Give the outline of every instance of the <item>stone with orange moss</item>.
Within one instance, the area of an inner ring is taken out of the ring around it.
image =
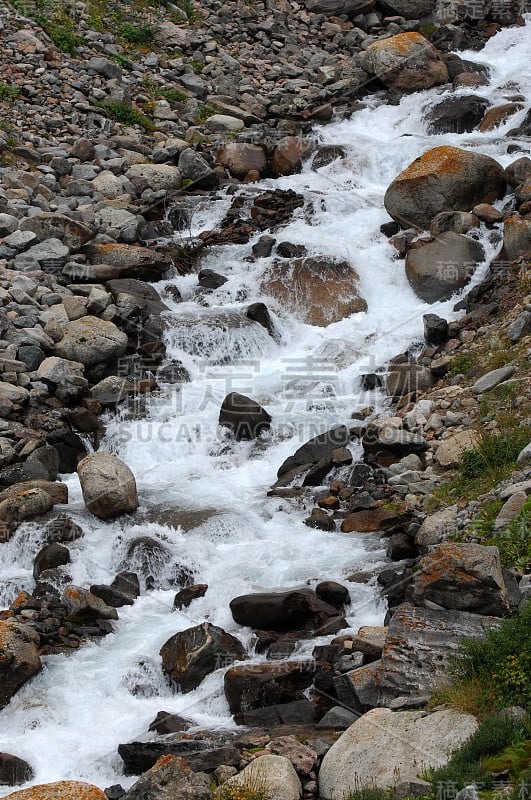
[[[9,800],[106,800],[106,795],[102,790],[95,786],[87,783],[75,781],[60,781],[57,782],[39,785],[18,791],[8,795]]]
[[[361,65],[367,72],[380,80],[388,87],[405,92],[413,92],[430,88],[448,82],[448,70],[440,52],[423,36],[417,32],[409,32],[373,42],[361,56]]]
[[[531,220],[519,216],[515,214],[504,221],[503,234],[503,248],[499,258],[511,261],[523,256],[531,254]]]
[[[394,179],[386,191],[384,199],[385,208],[392,218],[399,222],[405,227],[415,226],[421,228],[428,229],[434,217],[442,211],[469,211],[476,205],[482,203],[490,203],[504,195],[506,183],[503,169],[495,160],[485,155],[449,146],[441,146],[429,150],[414,161]]]

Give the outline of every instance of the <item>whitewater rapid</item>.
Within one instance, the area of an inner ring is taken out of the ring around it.
[[[70,544],[72,582],[81,585],[110,582],[121,566],[129,543],[137,536],[157,537],[170,550],[172,563],[184,564],[210,590],[182,613],[171,612],[175,590],[164,586],[143,594],[133,606],[120,609],[114,633],[69,655],[44,658],[44,668],[0,713],[0,749],[26,759],[35,769],[35,783],[64,779],[83,779],[104,787],[117,782],[131,784],[122,774],[117,745],[142,735],[160,709],[190,717],[199,728],[233,728],[222,688],[223,669],[211,674],[196,691],[183,695],[172,692],[162,675],[158,650],[172,634],[207,620],[226,629],[251,647],[251,632],[234,624],[227,604],[234,596],[252,591],[287,588],[324,579],[343,581],[351,572],[372,571],[385,560],[380,543],[371,536],[315,531],[303,525],[304,510],[293,501],[265,497],[280,464],[311,436],[351,419],[351,413],[369,404],[382,409],[384,397],[362,393],[359,378],[422,339],[424,313],[432,312],[453,320],[455,299],[427,306],[414,295],[405,277],[404,263],[378,228],[389,219],[382,204],[385,190],[395,176],[426,149],[447,143],[489,154],[506,167],[519,153],[506,154],[505,132],[521,123],[525,109],[492,132],[428,136],[422,112],[447,96],[472,92],[442,87],[407,96],[396,106],[378,105],[377,97],[347,120],[314,129],[320,144],[343,146],[347,156],[313,172],[309,163],[300,175],[260,182],[255,188],[293,188],[315,207],[310,222],[301,210],[275,237],[306,246],[309,253],[347,259],[360,275],[360,291],[369,309],[321,329],[301,323],[289,308],[281,308],[256,289],[270,259],[248,260],[253,244],[215,248],[201,264],[228,276],[228,282],[199,305],[194,294],[196,276],[175,277],[156,286],[177,285],[184,299],[180,304],[168,300],[167,358],[181,360],[191,373],[191,383],[168,388],[151,400],[139,419],[125,413],[109,418],[102,447],[121,457],[136,475],[141,506],[137,516],[106,523],[94,519],[84,510],[77,476],[65,476],[71,497],[67,512],[84,529],[84,537]],[[496,106],[521,93],[531,104],[531,15],[525,27],[502,30],[481,52],[460,53],[460,57],[490,65],[490,84],[475,91]],[[41,524],[25,524],[0,551],[0,608],[7,606],[21,589],[32,590],[32,559],[44,541]],[[228,391],[242,391],[266,406],[273,419],[271,435],[264,442],[233,443],[218,430],[219,406]],[[210,315],[241,308],[261,300],[273,311],[279,342],[254,328],[218,333],[209,324]],[[381,623],[386,609],[373,582],[348,584],[352,599],[348,617],[349,628]],[[192,219],[193,235],[216,226],[231,203],[223,196],[216,202],[205,202]],[[472,279],[479,283],[500,243],[491,232],[480,231],[487,257]],[[187,314],[197,321],[191,330],[178,325]],[[228,352],[238,353],[237,363],[219,363]],[[316,641],[303,646],[296,657],[308,655]],[[344,349],[340,367],[329,355]]]

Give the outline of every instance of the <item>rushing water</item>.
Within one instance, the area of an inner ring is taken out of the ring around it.
[[[441,87],[405,97],[398,106],[378,105],[377,98],[350,119],[314,130],[321,143],[344,146],[348,156],[314,172],[309,165],[300,175],[259,183],[259,188],[293,188],[314,205],[314,216],[309,220],[298,211],[276,239],[305,244],[309,252],[349,260],[359,274],[361,291],[369,310],[321,329],[300,323],[289,308],[278,307],[256,289],[270,259],[248,260],[252,244],[214,249],[202,266],[220,270],[230,281],[200,304],[194,296],[195,278],[187,275],[163,283],[179,286],[185,302],[172,305],[166,340],[168,360],[179,359],[188,367],[193,381],[179,388],[166,387],[137,420],[123,415],[110,419],[103,448],[120,455],[136,474],[141,505],[137,516],[106,523],[95,520],[84,510],[77,475],[67,477],[71,499],[67,510],[86,533],[70,546],[74,584],[108,583],[120,568],[129,542],[140,534],[159,538],[169,550],[168,575],[175,564],[186,565],[210,590],[182,613],[171,612],[175,592],[164,583],[121,610],[113,634],[70,655],[45,658],[44,670],[20,691],[0,715],[0,749],[27,759],[36,770],[36,782],[64,779],[86,779],[103,787],[123,779],[116,745],[144,733],[159,709],[190,717],[198,727],[232,727],[222,688],[223,669],[211,674],[196,691],[182,696],[171,691],[162,676],[158,651],[172,634],[207,620],[230,631],[251,647],[251,632],[234,624],[228,605],[233,596],[247,592],[295,586],[324,579],[344,580],[350,572],[373,569],[385,556],[373,537],[316,531],[303,525],[303,510],[291,501],[265,497],[281,462],[309,437],[350,419],[352,412],[370,403],[380,405],[383,398],[363,396],[358,378],[422,338],[422,314],[431,311],[452,319],[455,300],[427,306],[411,292],[400,260],[378,227],[388,219],[383,206],[383,191],[401,170],[428,148],[445,143],[466,147],[495,157],[504,167],[518,156],[506,154],[505,131],[517,126],[526,111],[519,112],[493,133],[427,136],[422,111],[453,92]],[[476,91],[497,106],[518,93],[531,102],[531,16],[526,27],[503,30],[479,53],[465,53],[467,58],[490,65],[490,84]],[[261,443],[232,443],[217,427],[220,402],[234,389],[263,402],[273,417],[271,436]],[[32,558],[44,540],[38,525],[26,524],[1,549],[0,609],[22,588],[32,590]],[[350,584],[349,627],[381,623],[385,609],[373,584]],[[218,323],[220,315],[238,316],[238,309],[261,299],[273,309],[278,342],[258,326],[232,327]],[[223,197],[200,208],[193,219],[194,233],[216,226],[231,202]],[[472,279],[479,282],[498,245],[484,229],[481,234],[488,258]]]

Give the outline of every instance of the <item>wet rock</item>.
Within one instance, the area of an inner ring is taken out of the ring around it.
[[[311,685],[315,669],[315,665],[311,662],[297,662],[273,663],[246,665],[232,667],[225,673],[224,684],[225,693],[231,713],[235,713],[282,704],[304,699],[302,692]]]
[[[329,710],[319,722],[316,727],[319,728],[329,728],[337,730],[344,730],[350,727],[358,717],[358,714],[340,706],[334,706]]]
[[[415,574],[413,595],[416,603],[420,605],[434,603],[448,609],[457,609],[486,615],[501,616],[509,612],[509,601],[497,547],[485,547],[478,544],[448,542],[439,545],[431,552],[421,559],[418,570]]]
[[[72,781],[60,781],[53,783],[36,785],[30,788],[17,791],[9,795],[10,800],[107,800],[105,793],[95,786],[87,783]]]
[[[498,625],[497,618],[455,610],[418,608],[406,603],[397,608],[392,617],[376,677],[380,696],[380,705],[393,708],[417,707],[426,704],[435,686],[443,686],[448,680],[448,665],[455,656],[460,641],[464,638],[482,639],[489,628]]]
[[[71,473],[76,471],[80,459],[86,454],[87,450],[85,445],[80,437],[72,431],[67,429],[53,431],[47,437],[48,443],[53,445],[59,454],[59,473]]]
[[[238,624],[247,626],[256,629],[281,632],[295,630],[317,630],[338,614],[337,609],[322,600],[311,589],[300,589],[283,592],[260,593],[244,595],[234,598],[230,603],[230,607],[233,618]]]
[[[379,789],[394,787],[398,782],[417,781],[417,775],[431,767],[437,768],[445,765],[451,753],[467,740],[476,730],[477,722],[473,716],[463,714],[453,709],[444,709],[431,713],[423,711],[410,711],[394,713],[387,709],[379,708],[370,711],[355,722],[332,746],[324,757],[319,774],[319,793],[324,800],[341,800],[359,787],[369,785]]]
[[[46,570],[52,569],[70,563],[70,554],[68,549],[60,544],[56,543],[47,544],[42,548],[34,559],[33,568],[33,576],[35,581],[38,581],[42,573]]]
[[[254,727],[259,727],[283,725],[304,725],[313,724],[316,714],[316,708],[308,699],[302,699],[297,701],[275,704],[266,707],[245,711],[238,712],[233,716],[237,724]]]
[[[0,785],[13,786],[19,785],[31,780],[34,774],[33,770],[30,764],[19,757],[6,753],[0,753]]]
[[[430,233],[433,238],[438,238],[441,234],[449,232],[460,234],[465,234],[473,228],[479,227],[479,219],[472,213],[461,211],[456,211],[452,212],[444,211],[436,215],[431,222]]]
[[[278,800],[299,800],[302,796],[302,785],[292,764],[287,758],[277,755],[263,755],[244,768],[239,774],[227,780],[223,786],[225,792],[225,787],[230,791],[238,792],[238,787],[249,787],[257,791],[261,791]]]
[[[485,115],[479,126],[479,132],[486,132],[494,130],[502,124],[510,117],[523,108],[522,103],[511,102],[489,109]]]
[[[292,136],[287,136],[280,140],[277,144],[273,153],[272,166],[274,172],[277,176],[290,175],[301,171],[303,159],[308,157],[312,153],[315,148],[315,144],[300,137]]]
[[[93,514],[101,519],[112,519],[125,513],[132,513],[139,507],[136,484],[133,472],[119,459],[106,452],[97,452],[88,456],[79,463],[77,469],[86,507]]]
[[[133,605],[135,599],[140,596],[140,585],[138,577],[135,573],[129,572],[122,572],[117,575],[109,586],[105,585],[91,585],[90,592],[102,600],[109,606],[117,608],[127,605]]]
[[[190,737],[188,733],[167,735],[158,739],[142,741],[136,741],[119,745],[118,751],[124,763],[124,770],[126,774],[140,774],[152,768],[159,759],[176,756],[183,758],[188,766],[194,773],[203,772],[212,772],[222,764],[238,764],[241,758],[240,753],[235,747],[211,732],[207,735]],[[140,795],[143,799],[146,795]]]
[[[367,72],[380,80],[387,86],[405,92],[412,92],[429,88],[446,82],[448,78],[448,70],[440,54],[430,42],[419,33],[413,32],[407,32],[372,43],[363,54],[361,65]]]
[[[288,309],[309,324],[323,327],[356,313],[368,310],[366,302],[359,294],[359,276],[348,262],[313,256],[293,259],[288,263],[277,261],[266,270],[261,286],[261,291],[277,300],[284,308]]]
[[[147,800],[147,798],[156,798],[156,800],[204,800],[210,800],[210,778],[204,773],[192,771],[184,760],[171,755],[164,755],[152,766],[150,770],[141,776],[123,796],[124,800]]]
[[[66,504],[68,501],[68,487],[62,483],[36,479],[30,481],[15,483],[0,491],[0,502],[13,497],[21,492],[28,491],[34,489],[41,489],[49,495],[54,505],[59,504]]]
[[[231,175],[239,179],[243,179],[251,171],[257,171],[261,176],[265,170],[266,164],[266,156],[264,148],[258,145],[241,142],[230,142],[223,145],[216,155],[216,161],[228,170]]]
[[[77,586],[69,585],[63,593],[61,601],[67,610],[69,615],[90,619],[118,620],[118,615],[115,608],[108,606],[100,599],[87,590]]]
[[[484,155],[447,146],[441,146],[428,151],[418,158],[393,181],[386,191],[384,201],[386,209],[391,217],[406,227],[413,226],[428,229],[433,218],[442,211],[470,211],[476,204],[493,202],[497,197],[502,197],[505,190],[505,176],[501,166],[493,159]]]
[[[0,541],[5,541],[18,527],[25,520],[40,516],[48,512],[52,509],[54,504],[52,498],[47,492],[40,488],[31,488],[23,491],[19,491],[15,494],[0,502],[0,523],[1,537]]]
[[[190,570],[181,564],[173,562],[171,551],[156,538],[145,536],[133,538],[128,547],[127,553],[122,563],[122,569],[135,572],[139,575],[141,582],[147,589],[160,588],[168,589],[177,586],[193,584],[193,576]]]
[[[406,274],[415,293],[423,300],[430,303],[446,300],[468,283],[477,265],[484,260],[485,255],[482,245],[469,237],[451,232],[441,234],[436,240],[417,248],[409,249],[406,258]]]
[[[438,346],[446,341],[448,337],[448,324],[446,320],[434,314],[427,314],[423,316],[424,328],[424,336],[428,343]]]
[[[257,403],[251,399],[235,392],[231,392],[224,400],[220,410],[219,424],[232,430],[237,441],[256,438],[263,432],[270,429],[271,415]]]
[[[276,338],[276,332],[274,324],[268,308],[264,303],[259,302],[249,305],[245,313],[247,318],[256,322],[266,329],[273,338]]]
[[[439,103],[432,108],[427,115],[428,133],[432,134],[449,133],[459,133],[470,132],[479,126],[489,105],[489,101],[484,98],[472,95],[465,95],[457,97],[451,97]]]
[[[348,589],[344,586],[334,581],[325,581],[318,583],[315,589],[316,595],[325,602],[336,607],[351,604],[350,595]]]
[[[185,731],[191,726],[191,721],[174,713],[160,711],[147,730],[163,735],[170,733],[177,733]]]
[[[199,686],[205,677],[215,670],[232,664],[236,661],[246,660],[248,656],[240,641],[220,628],[205,622],[201,625],[177,633],[164,644],[160,652],[163,671],[178,688],[184,693],[192,691]]]
[[[372,532],[383,531],[395,525],[398,521],[397,515],[384,507],[354,512],[347,515],[341,525],[341,530],[346,533],[357,532]]]
[[[296,450],[294,454],[286,459],[280,467],[277,473],[277,477],[280,478],[287,473],[298,467],[324,462],[330,465],[329,470],[333,465],[333,452],[336,448],[347,446],[350,442],[350,433],[346,426],[339,426],[330,430],[311,439]]]
[[[213,270],[207,269],[202,269],[198,275],[198,283],[201,288],[210,290],[214,290],[224,285],[228,280],[225,276],[221,275]]]
[[[334,531],[336,528],[336,524],[333,518],[322,509],[317,507],[312,509],[310,516],[304,519],[304,524],[312,528],[327,531]]]
[[[14,617],[6,620],[0,620],[0,709],[4,708],[20,688],[32,677],[40,671],[41,664],[38,652],[39,636],[32,628],[20,623]]]
[[[112,323],[89,315],[67,323],[64,328],[64,336],[55,346],[55,350],[58,356],[71,361],[80,362],[85,366],[90,366],[98,363],[110,361],[123,355],[126,351],[128,342],[127,335]]]
[[[188,607],[194,599],[197,599],[204,596],[208,589],[208,584],[197,584],[192,586],[186,587],[178,592],[175,596],[173,606],[174,610],[181,610]]]

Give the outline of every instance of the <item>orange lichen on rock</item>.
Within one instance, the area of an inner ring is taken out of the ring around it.
[[[441,146],[429,150],[410,164],[396,179],[398,181],[402,179],[411,179],[424,176],[435,173],[458,173],[463,169],[463,165],[467,160],[468,153],[462,149],[450,146]]]
[[[87,783],[72,781],[60,781],[58,782],[39,785],[18,791],[8,795],[5,799],[22,800],[106,800],[106,796],[102,790],[95,786]]]
[[[418,45],[425,46],[433,50],[431,43],[421,34],[417,32],[404,32],[396,35],[388,39],[381,40],[376,42],[371,45],[374,49],[393,49],[397,52],[404,54],[408,53],[412,48]]]

